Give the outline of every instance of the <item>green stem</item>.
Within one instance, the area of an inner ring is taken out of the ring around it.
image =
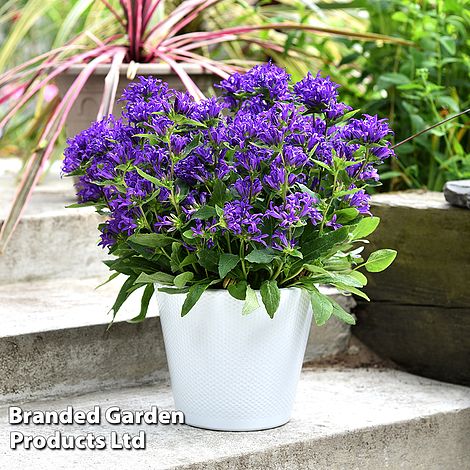
[[[302,272],[304,268],[302,266],[296,273],[291,276],[290,276],[284,280],[281,284],[284,284],[290,280],[295,278],[296,277]]]
[[[331,207],[332,201],[333,203],[334,194],[336,190],[338,172],[336,169],[334,176],[334,178],[332,190],[332,197],[331,197],[326,210],[325,211],[320,228],[320,234],[324,233],[323,232],[324,226],[326,222],[326,218]]]
[[[166,257],[171,261],[171,255],[170,257],[162,246],[161,249],[161,250]]]
[[[276,280],[279,276],[282,271],[282,270],[284,263],[282,262],[280,262],[279,265],[274,273],[274,274],[271,279],[274,280]]]
[[[245,279],[247,279],[247,272],[245,262],[244,256],[245,258],[245,253],[243,241],[242,239],[240,242],[240,253],[239,251],[240,256],[242,269]]]
[[[232,250],[231,246],[230,239],[228,232],[226,232],[225,235],[226,240],[229,253],[232,254]]]

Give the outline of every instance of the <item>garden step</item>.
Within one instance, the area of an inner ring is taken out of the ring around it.
[[[165,379],[168,374],[159,317],[155,302],[150,305],[148,318],[142,324],[131,324],[126,321],[137,315],[140,308],[140,292],[133,294],[121,309],[113,326],[107,332],[107,326],[111,318],[108,312],[120,287],[119,278],[96,290],[95,288],[103,279],[93,278],[84,280],[70,279],[44,280],[40,281],[0,285],[0,317],[2,321],[0,331],[0,401],[25,400],[33,398],[68,395],[117,386],[131,385]],[[304,360],[312,361],[344,352],[348,345],[350,334],[349,327],[333,318],[328,324],[320,328],[313,327]],[[348,310],[352,308],[352,298],[340,295],[332,290],[325,290]]]
[[[82,278],[105,274],[107,269],[101,261],[106,258],[106,252],[97,246],[99,235],[97,228],[100,218],[91,207],[75,209],[66,209],[65,206],[75,202],[72,179],[61,179],[56,172],[49,175],[43,184],[37,187],[4,253],[0,255],[0,284],[41,279],[69,277]],[[13,177],[2,174],[0,165],[0,225],[2,224],[10,207],[14,192]]]
[[[8,424],[8,406],[0,407],[0,460],[3,468],[15,469],[52,467],[59,469],[91,468],[95,469],[126,468],[203,470],[244,469],[362,469],[464,470],[470,467],[470,393],[468,388],[443,383],[388,369],[330,369],[307,369],[302,372],[292,419],[286,426],[260,432],[223,433],[198,429],[183,425],[134,425],[110,424],[102,418],[101,424],[36,425]],[[103,412],[109,407],[116,406],[123,410],[149,410],[153,404],[161,410],[173,410],[174,406],[169,385],[159,384],[97,392],[79,396],[22,404],[23,410],[61,411],[70,405],[76,410],[91,410],[98,405]],[[52,436],[57,430],[65,436],[93,434],[106,437],[107,447],[103,450],[25,450],[21,448],[10,450],[10,434],[13,430],[28,435]],[[114,451],[109,445],[111,433],[137,435],[140,430],[145,434],[146,450]]]

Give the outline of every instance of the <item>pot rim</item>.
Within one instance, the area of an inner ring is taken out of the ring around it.
[[[131,66],[135,67],[135,76],[140,75],[170,75],[175,73],[169,65],[164,63],[135,63]],[[180,64],[183,69],[190,75],[213,75],[210,71],[199,65],[195,64]],[[76,64],[71,66],[60,75],[78,75],[84,68],[86,64]],[[94,70],[93,74],[98,75],[106,75],[109,71],[111,64],[100,64]],[[119,68],[121,75],[127,75],[128,70],[132,64],[122,64]]]

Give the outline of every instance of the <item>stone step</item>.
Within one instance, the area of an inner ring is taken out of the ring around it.
[[[105,274],[107,269],[101,261],[107,257],[106,252],[97,246],[99,235],[97,228],[100,218],[91,207],[75,209],[66,209],[65,206],[75,203],[74,190],[71,178],[61,180],[57,172],[52,172],[43,183],[37,187],[4,253],[0,255],[0,284],[41,279],[57,279],[65,277],[83,278]],[[2,176],[0,166],[0,226],[3,222],[10,207],[14,192],[13,177]]]
[[[388,369],[329,369],[304,369],[300,380],[294,412],[291,421],[283,427],[259,432],[223,433],[198,429],[183,425],[134,425],[110,424],[103,418],[100,424],[36,425],[8,424],[8,406],[0,407],[0,460],[2,468],[16,469],[33,468],[76,469],[90,468],[107,470],[111,468],[180,469],[190,470],[257,469],[374,470],[383,469],[436,470],[462,470],[470,468],[470,394],[468,388],[443,383]],[[22,404],[22,410],[62,411],[69,405],[76,410],[88,411],[99,405],[102,412],[113,405],[125,410],[149,410],[153,404],[161,410],[175,409],[168,384],[153,385],[97,392],[80,396]],[[102,450],[40,450],[10,449],[10,432],[20,432],[25,436],[51,436],[57,431],[66,437],[91,434],[105,436],[107,447]],[[121,451],[109,448],[111,433],[136,435],[141,431],[145,433],[146,450]]]
[[[105,277],[80,280],[74,279],[60,279],[0,285],[0,402],[74,394],[111,387],[153,382],[167,378],[167,366],[157,306],[153,302],[150,306],[148,318],[141,324],[131,324],[126,321],[137,315],[140,308],[140,293],[133,294],[124,305],[111,328],[106,330],[111,317],[107,314],[120,287],[119,278],[96,290]],[[328,324],[320,328],[313,327],[304,360],[309,362],[344,352],[348,345],[350,334],[349,327],[333,318]],[[325,290],[348,310],[352,309],[352,298],[340,295],[332,290]]]

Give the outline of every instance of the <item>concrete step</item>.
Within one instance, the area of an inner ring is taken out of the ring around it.
[[[441,383],[393,370],[337,369],[305,369],[301,377],[293,417],[286,426],[262,432],[223,433],[198,429],[183,425],[134,425],[110,424],[102,418],[101,424],[76,425],[12,425],[7,422],[8,408],[0,407],[0,460],[2,468],[17,469],[33,468],[76,469],[90,468],[97,469],[124,468],[206,470],[239,469],[264,469],[367,470],[390,469],[429,470],[464,470],[470,468],[470,394],[468,388]],[[70,405],[76,410],[90,410],[97,405],[103,412],[113,405],[125,410],[149,410],[153,404],[161,410],[174,410],[170,389],[167,383],[86,394],[82,396],[22,404],[23,410],[61,411]],[[65,437],[92,434],[105,436],[108,447],[102,450],[26,450],[22,448],[10,450],[10,434],[14,430],[24,435],[49,437],[59,430]],[[111,432],[136,434],[145,432],[146,450],[118,451],[109,447]]]
[[[76,209],[68,209],[64,207],[75,202],[74,190],[71,178],[61,179],[55,170],[36,189],[5,252],[0,257],[0,284],[41,279],[59,279],[65,277],[83,278],[105,274],[107,269],[101,262],[107,257],[106,252],[97,246],[99,235],[97,228],[100,218],[91,207]],[[14,192],[14,178],[12,174],[2,175],[0,165],[0,225],[2,224],[10,207]]]
[[[0,402],[67,395],[112,387],[152,382],[167,379],[167,367],[157,305],[151,303],[148,317],[142,324],[130,324],[126,321],[138,314],[140,307],[140,296],[138,292],[132,295],[119,313],[113,326],[107,332],[107,327],[111,317],[107,314],[120,287],[119,278],[95,291],[103,278],[80,279],[60,279],[0,285]],[[322,328],[312,327],[305,360],[309,362],[341,353],[347,348],[350,336],[349,326],[333,319]],[[352,298],[343,296],[332,290],[325,290],[347,309],[351,310],[353,303]]]

